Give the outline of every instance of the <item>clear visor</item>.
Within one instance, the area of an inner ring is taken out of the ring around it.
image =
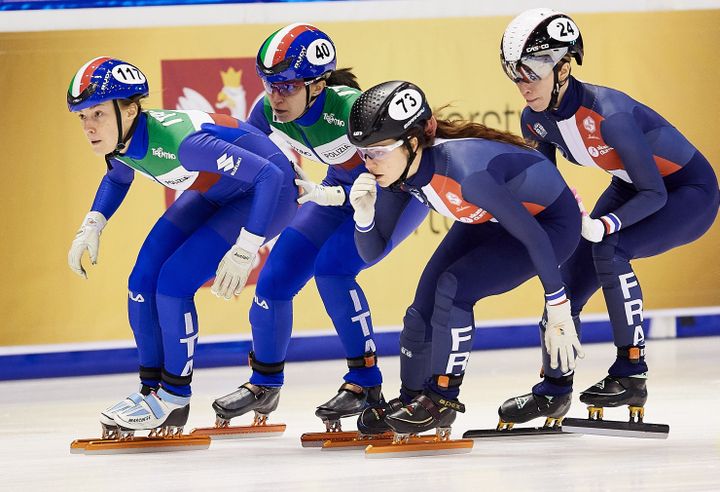
[[[399,140],[392,144],[387,145],[383,146],[361,147],[357,147],[357,150],[364,161],[369,159],[376,160],[381,160],[385,158],[394,150],[398,148],[403,145],[403,141]]]
[[[567,50],[558,49],[549,51],[541,52],[531,55],[524,56],[519,61],[506,61],[502,64],[506,74],[512,81],[530,83],[538,81],[548,76],[552,71],[556,64],[560,61],[567,51]]]

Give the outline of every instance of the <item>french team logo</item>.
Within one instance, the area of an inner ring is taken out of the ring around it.
[[[547,136],[547,132],[543,126],[539,123],[535,123],[533,126],[534,131],[542,138],[546,137]]]

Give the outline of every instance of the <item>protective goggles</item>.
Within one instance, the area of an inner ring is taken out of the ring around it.
[[[530,83],[538,81],[544,78],[550,74],[557,63],[560,61],[567,51],[562,49],[536,53],[536,54],[525,56],[517,61],[507,61],[503,62],[503,67],[506,74],[513,82],[521,82]]]
[[[385,158],[394,150],[398,148],[404,144],[404,140],[399,140],[392,144],[387,145],[383,146],[361,147],[357,147],[357,150],[364,161],[365,160],[369,159],[376,160],[381,160]]]
[[[271,83],[264,79],[262,79],[265,92],[272,95],[273,91],[284,97],[291,96],[295,94],[305,87],[310,85],[318,79],[307,80],[309,81],[299,80],[292,80],[288,81]]]

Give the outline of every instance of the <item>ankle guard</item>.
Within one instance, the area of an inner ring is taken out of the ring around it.
[[[248,355],[248,364],[252,370],[260,374],[265,375],[272,375],[284,372],[284,366],[285,360],[277,363],[265,363],[257,360],[255,357],[254,351],[250,351]]]

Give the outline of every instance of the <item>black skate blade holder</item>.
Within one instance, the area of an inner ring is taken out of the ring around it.
[[[547,426],[535,427],[514,427],[507,429],[500,430],[494,429],[479,429],[466,431],[463,435],[463,439],[475,439],[498,438],[506,439],[511,438],[529,438],[541,436],[569,437],[575,435],[564,430],[564,423],[562,427],[551,427]]]
[[[564,418],[562,426],[563,432],[616,437],[648,438],[659,439],[667,439],[669,434],[669,425],[627,421],[613,421],[598,419],[590,419]]]

